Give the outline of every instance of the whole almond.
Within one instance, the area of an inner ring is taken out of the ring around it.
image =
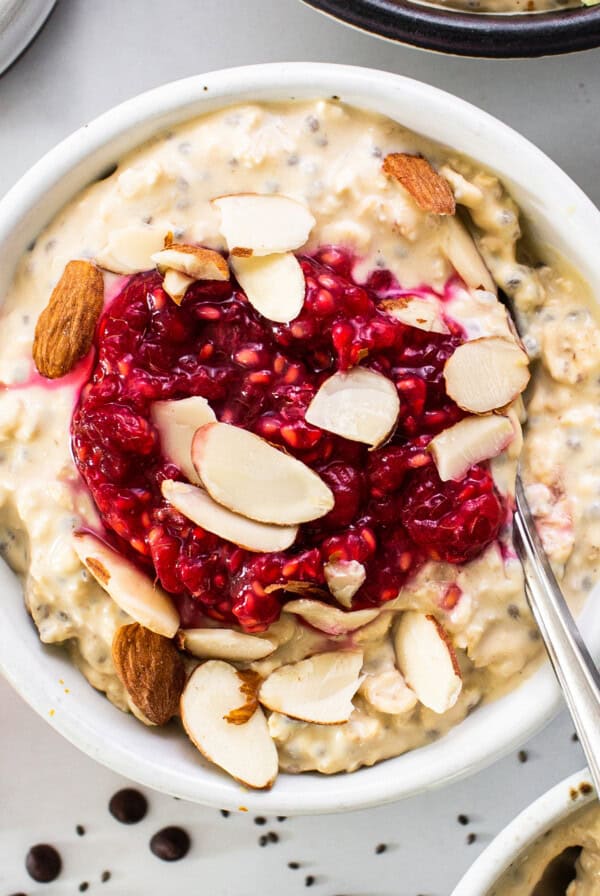
[[[426,158],[420,156],[403,153],[391,153],[385,157],[382,167],[385,174],[397,180],[407,191],[422,210],[440,215],[454,215],[456,210],[455,199],[448,181],[433,168]]]
[[[91,347],[97,322],[103,308],[104,296],[104,285],[102,273],[89,261],[75,260],[67,264],[59,281],[53,291],[48,304],[39,317],[36,328],[32,351],[35,364],[41,376],[52,379],[59,378],[69,373],[80,359],[85,356]]]
[[[118,675],[134,703],[150,721],[157,725],[166,724],[177,712],[186,677],[184,663],[172,641],[145,628],[138,623],[133,623],[119,628],[113,640],[112,651],[113,661]]]

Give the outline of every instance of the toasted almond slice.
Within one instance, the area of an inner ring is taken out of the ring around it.
[[[173,638],[179,627],[179,615],[169,596],[128,560],[92,534],[75,532],[73,538],[73,547],[79,558],[93,576],[121,609],[144,627],[157,634]]]
[[[367,674],[359,689],[362,696],[379,712],[395,715],[406,713],[412,710],[418,702],[416,694],[407,685],[402,675],[395,669],[388,669],[376,674]]]
[[[305,419],[311,424],[350,440],[376,447],[386,440],[395,426],[400,408],[398,393],[394,383],[382,374],[364,367],[356,367],[347,372],[339,372],[326,379],[313,398],[305,414]]]
[[[116,671],[135,705],[153,725],[164,725],[178,712],[179,702],[186,678],[184,663],[179,653],[170,639],[149,630],[137,623],[133,623],[119,628],[114,637],[112,647],[112,656]]]
[[[152,259],[160,273],[164,274],[169,270],[177,271],[190,277],[194,280],[229,281],[230,276],[228,264],[221,254],[213,250],[197,246],[170,242],[162,249],[152,255]]]
[[[480,254],[471,235],[458,218],[449,218],[446,222],[446,227],[442,245],[442,249],[452,266],[469,288],[474,289],[481,289],[496,294],[496,287],[491,275]]]
[[[97,264],[107,270],[119,274],[128,275],[152,269],[154,265],[152,255],[163,247],[163,236],[161,232],[149,227],[129,226],[124,228],[111,231],[106,244],[95,257]]]
[[[456,208],[455,199],[448,181],[434,169],[424,157],[403,153],[391,153],[386,156],[383,162],[383,172],[398,181],[407,191],[422,210],[440,215],[454,215]]]
[[[212,628],[179,630],[177,637],[180,647],[199,659],[221,659],[233,662],[251,662],[262,659],[272,653],[277,645],[267,638],[262,638],[229,629]]]
[[[223,506],[252,520],[284,526],[289,526],[319,518],[329,512],[335,503],[332,492],[316,473],[303,463],[271,445],[260,437],[239,427],[222,423],[208,423],[195,433],[192,448],[192,460],[204,486],[213,499]]]
[[[306,623],[330,635],[339,635],[352,632],[374,620],[379,614],[379,609],[368,609],[346,612],[323,602],[305,598],[301,598],[289,602],[284,605],[284,611],[301,616]]]
[[[271,321],[287,323],[297,317],[303,307],[305,295],[305,281],[303,271],[296,257],[291,253],[251,257],[231,257],[231,266],[238,281],[252,306],[264,317]]]
[[[482,416],[470,416],[444,430],[432,439],[429,446],[440,477],[443,481],[452,480],[460,480],[473,465],[497,456],[506,448],[515,436],[514,428],[508,417],[494,414]]]
[[[248,695],[244,691],[246,682],[232,665],[219,660],[210,660],[195,669],[184,690],[181,700],[181,716],[183,725],[189,737],[205,758],[221,768],[245,786],[256,789],[269,789],[272,785],[278,773],[278,759],[276,747],[269,733],[265,717],[259,706],[242,725],[226,718],[248,703]]]
[[[406,296],[393,299],[386,299],[378,306],[391,316],[405,324],[429,332],[448,334],[449,330],[442,318],[441,314],[434,301],[429,300],[414,296]]]
[[[331,593],[338,602],[347,608],[351,607],[353,597],[363,584],[366,578],[366,570],[362,564],[354,560],[348,561],[338,560],[327,562],[324,566],[324,574],[326,582]]]
[[[212,533],[250,551],[267,553],[285,550],[293,544],[298,531],[296,526],[279,526],[257,522],[235,513],[215,501],[202,489],[186,483],[169,480],[164,480],[161,487],[164,498],[181,513],[198,525]]]
[[[455,704],[462,688],[462,680],[459,666],[453,646],[445,630],[435,617],[414,611],[407,611],[402,615],[395,633],[394,644],[398,665],[408,685],[415,693],[422,704],[439,714],[446,712]]]
[[[503,407],[516,399],[519,394],[525,389],[530,377],[527,354],[514,342],[498,337],[485,337],[464,343],[457,348],[445,364],[444,373],[447,394],[464,410],[479,414],[485,413]]]
[[[193,278],[186,275],[175,270],[168,269],[164,274],[162,285],[164,290],[177,305],[181,305],[182,302],[189,287],[195,282]]]
[[[363,653],[360,649],[322,653],[296,663],[283,666],[273,672],[263,683],[259,692],[259,701],[272,711],[283,713],[291,718],[326,725],[340,724],[347,721],[353,710],[352,698],[360,685],[360,673],[363,661]]]
[[[192,396],[184,399],[159,401],[153,403],[151,410],[152,421],[159,431],[162,453],[182,471],[189,481],[199,484],[199,478],[191,459],[192,440],[197,429],[207,423],[215,421],[216,417],[207,400],[200,396]]]
[[[315,223],[315,219],[306,206],[289,197],[279,194],[240,193],[218,197],[212,200],[212,204],[221,214],[221,232],[225,238],[231,254],[244,256],[250,254],[262,256],[293,251],[304,245]]]

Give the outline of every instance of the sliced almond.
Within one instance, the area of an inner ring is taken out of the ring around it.
[[[395,633],[394,644],[398,665],[408,685],[415,693],[422,704],[440,715],[455,705],[462,688],[462,679],[456,655],[448,634],[434,616],[408,610],[401,617]]]
[[[305,281],[303,271],[296,257],[291,253],[262,256],[239,257],[231,256],[231,264],[234,274],[252,306],[264,317],[271,321],[287,323],[296,318],[302,309],[305,297]]]
[[[238,677],[240,680],[240,692],[245,699],[244,703],[229,712],[224,718],[228,723],[238,725],[244,725],[250,720],[259,707],[258,690],[262,679],[257,672],[250,670],[238,671]]]
[[[482,416],[470,416],[444,430],[432,439],[429,446],[440,477],[443,481],[452,480],[460,480],[473,465],[495,457],[507,447],[515,436],[515,430],[508,417],[493,414]]]
[[[32,350],[33,357],[37,370],[42,376],[53,379],[62,377],[69,373],[80,359],[84,357],[91,348],[98,319],[103,309],[104,295],[104,283],[102,273],[89,261],[75,260],[67,264],[59,281],[53,291],[47,306],[40,315],[36,327]]]
[[[283,666],[273,672],[263,683],[259,692],[260,702],[272,711],[282,713],[288,717],[309,722],[327,725],[341,724],[347,721],[353,710],[352,698],[360,685],[360,674],[364,654],[359,650],[347,650],[322,653],[296,663]]]
[[[351,607],[353,597],[363,584],[366,578],[366,570],[362,564],[354,560],[348,561],[339,560],[326,562],[323,569],[326,582],[331,593],[338,602],[347,608]]]
[[[447,334],[449,331],[435,302],[415,296],[406,296],[393,299],[386,299],[378,306],[391,316],[405,324],[429,332]]]
[[[114,637],[112,647],[112,656],[116,671],[135,705],[153,725],[164,725],[178,712],[179,702],[186,678],[184,663],[179,653],[170,639],[149,630],[137,623],[133,623],[119,628]]]
[[[225,507],[253,520],[287,526],[316,519],[328,513],[335,505],[332,492],[316,473],[303,463],[273,446],[258,436],[239,427],[222,423],[210,423],[200,428],[194,437],[192,448],[192,460],[204,486],[213,499]]]
[[[221,232],[225,238],[230,252],[234,256],[246,256],[250,254],[262,256],[293,251],[305,244],[316,221],[306,206],[289,197],[278,194],[263,195],[254,193],[241,193],[223,196],[213,199],[212,204],[221,214]]]
[[[527,354],[514,342],[498,337],[485,337],[464,343],[457,348],[445,364],[444,373],[447,394],[464,410],[479,414],[485,413],[503,407],[516,399],[519,394],[525,389],[530,377]]]
[[[367,674],[359,689],[360,694],[378,711],[386,714],[397,715],[410,712],[418,702],[416,694],[407,685],[402,675],[395,669],[389,669],[375,674]]]
[[[150,270],[155,266],[151,257],[163,247],[163,233],[149,227],[129,226],[121,229],[111,230],[106,244],[97,254],[95,260],[100,267],[117,274],[130,275],[138,272]]]
[[[75,533],[73,537],[74,550],[88,570],[121,609],[144,627],[157,634],[172,638],[179,628],[179,615],[169,596],[134,565],[94,535],[87,533]]]
[[[167,246],[152,255],[152,259],[160,273],[164,274],[169,270],[177,271],[195,280],[227,281],[230,277],[228,264],[221,254],[213,250],[197,246],[167,241]]]
[[[442,249],[452,266],[469,288],[474,289],[481,289],[496,294],[496,287],[494,281],[470,234],[458,218],[449,218],[445,223],[445,231],[442,244]]]
[[[275,649],[277,645],[267,638],[262,638],[229,629],[211,628],[179,630],[177,637],[180,647],[199,659],[221,659],[233,662],[252,662],[263,658],[271,654]]]
[[[456,208],[455,199],[448,181],[434,169],[424,157],[403,153],[391,153],[386,156],[383,162],[383,172],[398,181],[407,191],[422,210],[440,215],[454,215]]]
[[[154,402],[151,408],[152,421],[159,431],[162,453],[179,468],[190,482],[199,484],[199,478],[191,459],[191,452],[193,437],[197,429],[207,423],[215,421],[216,417],[207,400],[200,396],[192,396],[184,399],[159,401]]]
[[[257,522],[235,513],[215,501],[202,489],[186,483],[166,479],[161,486],[163,497],[181,513],[193,522],[212,533],[250,551],[268,553],[286,550],[293,544],[298,531],[296,526],[279,526]]]
[[[182,302],[189,287],[195,282],[194,278],[190,277],[175,270],[169,270],[165,272],[162,285],[164,290],[177,305],[181,305]]]
[[[278,757],[276,748],[269,733],[265,717],[259,706],[243,724],[228,721],[227,717],[248,703],[247,696],[243,689],[247,684],[234,667],[220,660],[210,660],[196,668],[185,687],[181,700],[181,716],[183,725],[189,737],[205,758],[221,768],[245,786],[257,789],[269,789],[272,785],[278,773]]]
[[[284,612],[300,615],[306,623],[330,635],[340,635],[352,632],[374,620],[379,614],[379,609],[368,609],[346,612],[323,602],[305,598],[301,598],[289,602],[284,605]]]
[[[313,398],[305,414],[306,422],[350,440],[376,447],[386,440],[395,427],[400,409],[399,396],[394,383],[382,374],[364,367],[355,367],[349,371],[335,373],[323,383]]]

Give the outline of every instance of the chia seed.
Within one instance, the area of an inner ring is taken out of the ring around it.
[[[306,887],[310,887],[310,886],[314,885],[316,878],[312,875],[307,875],[304,882]]]
[[[477,835],[475,833],[471,832],[472,833],[469,833],[466,839],[466,843],[469,845],[473,844],[477,839]]]
[[[523,750],[520,750],[518,754],[518,758],[519,762],[523,764],[527,762],[529,757],[527,751]]]
[[[379,843],[376,847],[374,852],[378,855],[384,853],[387,849],[387,845],[384,843]]]
[[[465,826],[469,824],[469,817],[465,814],[460,813],[457,817],[457,820],[459,824]]]

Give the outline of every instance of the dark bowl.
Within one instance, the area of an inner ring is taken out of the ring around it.
[[[600,6],[578,8],[541,13],[492,14],[447,10],[405,0],[303,0],[310,6],[352,26],[394,41],[434,51],[463,56],[493,58],[538,57],[572,52],[600,46]]]

